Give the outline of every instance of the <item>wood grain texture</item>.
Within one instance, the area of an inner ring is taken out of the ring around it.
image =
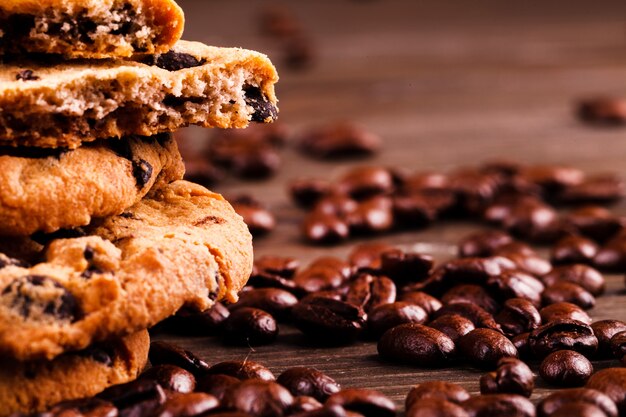
[[[459,166],[477,164],[490,158],[503,157],[529,163],[567,163],[590,172],[616,171],[626,176],[626,128],[600,129],[581,125],[572,115],[576,98],[599,94],[626,95],[626,3],[618,0],[603,1],[601,5],[582,1],[560,1],[529,4],[480,0],[474,2],[394,0],[368,1],[326,0],[286,2],[317,44],[319,58],[312,70],[294,73],[283,67],[279,44],[258,34],[258,11],[267,2],[248,0],[213,1],[179,0],[188,17],[185,38],[223,46],[240,46],[267,52],[279,69],[280,120],[298,132],[305,127],[339,119],[355,120],[383,137],[387,146],[373,159],[340,163],[326,163],[304,158],[291,148],[282,151],[283,168],[271,181],[247,183],[228,180],[215,189],[228,195],[248,191],[269,205],[278,217],[278,227],[271,235],[255,241],[256,254],[285,254],[308,260],[323,254],[344,256],[354,242],[331,248],[310,247],[301,242],[298,226],[303,214],[291,204],[284,187],[289,180],[300,176],[333,177],[355,164],[378,164],[403,167],[412,170],[449,170]],[[378,361],[375,344],[363,342],[346,348],[325,349],[306,347],[297,331],[283,325],[278,344],[250,349],[225,347],[212,338],[195,339],[161,335],[197,352],[210,363],[245,357],[265,363],[277,374],[289,366],[310,365],[325,371],[347,387],[359,386],[379,389],[401,404],[410,386],[429,379],[444,379],[458,382],[476,393],[481,372],[461,366],[437,371],[384,364]],[[438,225],[423,231],[409,231],[373,239],[410,246],[443,259],[451,257],[459,237],[481,226],[464,222]],[[591,313],[595,319],[612,318],[626,320],[626,298],[622,276],[609,276],[609,290]],[[187,134],[204,141],[207,131],[191,128]],[[535,399],[550,389],[539,381]],[[621,204],[614,209],[624,214],[626,205]],[[599,368],[618,362],[598,363]]]

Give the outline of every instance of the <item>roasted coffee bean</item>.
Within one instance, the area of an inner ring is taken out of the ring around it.
[[[118,408],[123,411],[120,415],[130,416],[134,414],[133,410],[140,413],[135,415],[146,415],[141,412],[147,412],[156,410],[159,406],[165,402],[166,395],[162,387],[155,381],[147,379],[139,379],[128,383],[113,386],[98,394],[98,398],[112,403]]]
[[[278,326],[276,321],[272,315],[260,309],[248,307],[242,307],[233,311],[224,323],[224,333],[225,341],[236,345],[247,346],[255,346],[268,344],[274,342],[278,334]]]
[[[150,344],[149,358],[152,365],[157,365],[166,364],[175,365],[184,369],[196,376],[203,374],[209,370],[209,365],[193,353],[173,344],[161,341],[155,341]]]
[[[225,393],[221,404],[223,408],[247,413],[255,417],[280,417],[288,415],[289,410],[293,403],[293,397],[287,389],[274,382],[255,379],[249,379],[242,382],[229,388]]]
[[[595,353],[597,349],[598,341],[589,325],[579,321],[567,319],[560,319],[555,321],[549,322],[532,331],[528,340],[530,349],[533,355],[537,358],[544,358],[550,353],[559,350],[573,350],[582,354],[587,357],[592,357]]]
[[[500,326],[497,324],[492,315],[477,305],[466,302],[457,302],[459,303],[450,304],[443,306],[431,316],[435,319],[445,315],[456,314],[460,315],[470,320],[476,328],[489,328],[497,331],[501,331]]]
[[[292,278],[287,278],[267,272],[258,271],[253,269],[253,271],[247,283],[247,287],[243,288],[274,288],[286,291],[299,296],[303,296],[306,292],[299,288]]]
[[[508,270],[503,272],[500,276],[489,277],[485,284],[496,296],[497,299],[505,300],[511,298],[522,298],[527,299],[536,305],[540,305],[541,301],[541,295],[545,288],[541,281],[529,274],[519,271],[512,271]]]
[[[593,240],[580,236],[573,235],[564,237],[557,241],[552,249],[551,256],[551,260],[553,264],[574,264],[578,263],[583,264],[591,264],[599,249],[598,245]]]
[[[536,329],[541,325],[541,317],[538,310],[531,301],[521,298],[511,298],[506,301],[500,311],[495,317],[496,322],[500,325],[505,334],[509,336],[513,336]]]
[[[576,320],[587,324],[591,324],[592,320],[588,314],[577,305],[567,302],[558,302],[542,308],[539,312],[543,323],[548,323],[561,320]]]
[[[0,303],[10,308],[19,314],[25,319],[36,321],[54,319],[65,322],[73,322],[80,318],[81,312],[77,301],[73,294],[60,283],[50,277],[41,275],[29,275],[16,278],[5,287],[0,294]]]
[[[312,397],[308,396],[296,396],[291,407],[289,411],[290,415],[311,411],[321,409],[322,405],[319,401]]]
[[[550,262],[544,259],[531,248],[525,244],[518,242],[513,242],[496,249],[493,254],[495,256],[502,256],[512,261],[516,265],[519,270],[535,276],[542,276],[548,273],[552,270],[552,266]]]
[[[460,404],[467,400],[470,396],[466,389],[456,384],[445,381],[428,381],[412,387],[407,396],[405,402],[405,409],[408,410],[412,409],[414,404],[427,399],[441,400],[448,401],[453,403]]]
[[[595,406],[587,403],[574,402],[572,403],[566,404],[550,416],[553,417],[606,417],[606,414],[602,410]]]
[[[626,103],[623,99],[615,97],[597,97],[581,100],[577,105],[577,116],[583,121],[590,124],[599,125],[621,125],[626,123]]]
[[[614,357],[622,361],[622,363],[626,363],[626,330],[621,332],[617,333],[611,338],[610,343],[611,350]]]
[[[495,394],[499,393],[510,394],[518,394],[526,397],[530,397],[534,388],[534,376],[528,365],[518,359],[508,357],[500,359],[497,365],[497,371],[483,375],[480,380],[480,390],[482,394]]]
[[[624,195],[624,184],[623,180],[614,174],[610,173],[606,174],[601,174],[586,178],[582,183],[565,188],[558,196],[558,202],[564,204],[610,204],[619,201]]]
[[[314,206],[321,198],[330,193],[331,189],[330,183],[326,181],[317,179],[299,179],[292,181],[289,185],[289,192],[293,201],[300,207],[309,208]]]
[[[544,358],[541,364],[539,371],[542,378],[548,383],[553,385],[574,387],[584,385],[593,372],[593,367],[590,361],[586,357],[579,353],[571,350],[560,350],[551,353]]]
[[[198,157],[193,157],[184,159],[185,169],[184,179],[193,182],[197,183],[206,187],[211,187],[223,180],[225,174],[222,169],[206,159]]]
[[[403,225],[404,227],[419,228],[425,227],[440,217],[452,210],[456,201],[455,195],[451,189],[434,189],[432,190],[408,191],[393,196],[393,211],[397,223]]]
[[[204,392],[213,396],[221,401],[227,388],[240,383],[239,379],[232,376],[220,374],[208,374],[200,376],[197,380],[196,391],[200,392]]]
[[[306,292],[310,293],[337,288],[344,284],[351,270],[350,266],[342,260],[332,257],[321,257],[312,262],[308,267],[298,272],[293,279],[297,286]]]
[[[502,183],[502,178],[499,174],[486,173],[473,169],[462,169],[449,174],[449,187],[454,191],[457,201],[458,210],[469,215],[476,215],[482,213],[485,208],[493,201]]]
[[[542,294],[542,303],[545,305],[549,305],[564,302],[574,304],[584,309],[589,309],[594,307],[595,303],[595,297],[590,293],[580,286],[570,282],[562,281],[547,287]]]
[[[406,302],[396,302],[388,304],[383,304],[369,310],[367,319],[368,329],[371,335],[378,337],[391,328],[401,324],[410,323],[414,323],[423,324],[427,319],[427,313],[420,306]]]
[[[153,366],[141,374],[141,378],[153,380],[155,381],[165,389],[176,392],[185,393],[193,392],[196,386],[196,379],[192,374],[184,369],[177,366],[164,364],[166,365],[157,365]]]
[[[411,323],[396,326],[385,332],[379,340],[377,349],[380,356],[384,359],[391,361],[412,365],[430,367],[435,367],[445,365],[454,357],[455,351],[455,345],[453,341],[443,333],[435,329],[419,324]]]
[[[507,258],[499,256],[492,257],[478,258],[465,258],[448,261],[439,268],[443,281],[447,283],[470,284],[476,284],[481,285],[485,283],[488,278],[501,276],[506,271],[518,269],[516,264]]]
[[[336,393],[329,397],[325,404],[328,406],[333,406],[338,405],[348,410],[356,412],[361,414],[365,417],[392,417],[396,415],[396,409],[395,404],[391,400],[381,393],[377,391],[369,389],[359,389],[349,388]]]
[[[351,266],[352,266],[357,270],[372,271],[376,271],[380,269],[382,264],[381,255],[387,251],[393,250],[395,248],[389,244],[373,242],[374,243],[365,243],[357,245],[353,248],[348,256],[348,260]]]
[[[592,205],[579,208],[565,215],[565,222],[568,228],[574,231],[590,238],[597,242],[605,242],[616,235],[619,231],[623,229],[623,222],[609,210],[599,206]]]
[[[462,404],[469,417],[487,417],[496,416],[519,417],[535,417],[535,407],[528,399],[521,395],[509,394],[488,394],[486,395],[474,396],[470,398]]]
[[[70,417],[74,416],[79,417],[118,417],[118,409],[110,402],[95,398],[85,398],[83,399],[66,401],[56,404],[47,412],[35,414],[30,414],[31,417],[57,416]],[[23,415],[21,414],[15,413],[10,415],[16,417]],[[23,416],[25,417],[28,415],[24,414]]]
[[[363,272],[351,281],[347,292],[345,301],[361,308],[368,312],[379,306],[395,302],[396,296],[396,287],[393,281],[384,276],[374,276]]]
[[[347,172],[339,179],[338,184],[340,191],[350,195],[354,198],[361,200],[377,195],[390,193],[395,187],[394,177],[391,171],[387,168],[370,166],[363,166],[354,168]]]
[[[353,342],[363,332],[366,316],[362,309],[351,304],[338,300],[331,299],[317,296],[319,297],[312,297],[307,300],[302,300],[292,308],[292,316],[295,326],[311,339],[317,343],[330,344],[344,344]]]
[[[230,314],[229,310],[220,302],[216,302],[212,307],[202,312],[198,312],[190,309],[184,308],[180,310],[173,316],[167,319],[163,324],[167,330],[179,334],[191,336],[208,336],[216,334],[216,331],[221,328],[224,321]]]
[[[307,367],[294,367],[286,370],[278,377],[277,382],[290,391],[293,396],[305,396],[312,397],[319,401],[323,402],[330,396],[340,391],[340,385],[333,379],[327,375],[313,368]]]
[[[265,273],[274,274],[286,278],[292,278],[300,266],[300,262],[298,259],[291,257],[277,256],[265,255],[254,261],[254,269],[253,273],[257,273],[261,272]]]
[[[605,358],[612,357],[613,355],[611,344],[611,340],[614,335],[621,332],[626,331],[626,323],[618,320],[600,320],[602,321],[597,321],[591,324],[591,327],[598,340],[598,357]]]
[[[243,219],[253,236],[260,236],[270,232],[275,228],[276,221],[272,213],[256,200],[250,196],[244,195],[233,197],[228,199],[235,210]]]
[[[245,134],[234,130],[215,137],[211,141],[206,152],[211,162],[218,166],[228,170],[238,177],[258,180],[259,179],[267,178],[275,174],[280,166],[281,160],[275,146],[266,135],[259,132],[255,133],[246,129]]]
[[[260,88],[251,86],[244,87],[246,104],[254,109],[254,112],[251,116],[251,121],[255,122],[264,123],[276,120],[278,111],[276,107],[263,95]]]
[[[474,284],[464,284],[462,285],[458,285],[453,287],[449,290],[441,297],[441,301],[445,304],[452,304],[460,302],[465,302],[475,304],[479,306],[489,313],[493,314],[499,310],[499,306],[495,299],[482,287]]]
[[[612,272],[622,272],[626,271],[626,233],[621,232],[616,236],[614,237],[601,247],[594,259],[594,266],[603,271]]]
[[[449,183],[448,176],[444,174],[436,172],[418,172],[406,177],[403,185],[403,189],[410,191],[439,190],[449,188]]]
[[[518,351],[519,358],[527,358],[531,357],[531,353],[529,343],[529,339],[530,333],[526,332],[514,336],[511,340],[514,345]]]
[[[585,387],[600,391],[607,395],[616,405],[621,416],[626,415],[626,368],[609,368],[599,371],[590,377],[585,386]]]
[[[569,186],[579,184],[583,181],[585,176],[583,172],[579,169],[567,166],[551,165],[534,165],[534,166],[523,167],[521,174],[532,182],[537,184],[549,191],[561,190]]]
[[[324,405],[324,407],[313,410],[295,414],[291,415],[291,417],[363,417],[363,415],[359,413],[348,411],[342,407],[337,405]]]
[[[421,281],[427,278],[432,268],[434,262],[432,256],[411,252],[406,252],[399,249],[392,249],[384,252],[381,256],[381,272],[393,280],[398,285],[403,285]]]
[[[317,202],[312,211],[312,212],[330,215],[334,215],[342,219],[356,210],[358,206],[358,202],[350,197],[342,193],[336,193],[336,192],[325,196]]]
[[[168,71],[176,71],[188,68],[195,67],[202,65],[206,62],[204,59],[199,59],[189,54],[172,51],[171,51],[153,56],[153,63],[151,64]]]
[[[259,17],[259,25],[260,29],[263,34],[275,37],[281,39],[293,37],[302,31],[300,23],[288,8],[276,5],[264,6],[261,14]]]
[[[240,293],[238,301],[230,307],[231,312],[244,307],[249,307],[261,309],[269,313],[274,317],[281,319],[288,317],[291,309],[299,300],[291,293],[282,289],[272,288],[259,288],[246,291]]]
[[[509,235],[501,231],[493,230],[487,230],[489,231],[484,231],[473,233],[463,238],[458,245],[458,253],[460,257],[485,257],[493,255],[495,250],[500,247],[513,242],[513,238]]]
[[[506,357],[518,357],[518,352],[514,345],[501,333],[491,329],[478,328],[461,337],[458,342],[458,348],[461,355],[470,363],[480,368],[495,368],[499,360]]]
[[[329,159],[370,155],[378,151],[381,145],[381,141],[380,137],[368,131],[361,127],[349,122],[338,122],[329,125],[309,130],[299,139],[299,147],[305,153],[311,156],[322,159]]]
[[[337,215],[331,214],[327,214],[315,211],[308,214],[305,219],[302,226],[302,231],[304,235],[310,242],[318,244],[333,244],[345,240],[349,237],[350,231],[348,223]]]
[[[440,331],[445,334],[456,343],[458,339],[471,331],[475,329],[475,325],[467,318],[457,314],[447,314],[437,318],[434,320],[428,323],[428,326]]]
[[[284,61],[286,66],[293,70],[300,70],[305,69],[311,66],[315,60],[316,52],[314,45],[314,43],[311,38],[300,33],[297,36],[286,39],[283,45],[284,51]]]
[[[542,280],[545,286],[550,286],[560,281],[567,281],[581,286],[595,296],[601,295],[605,289],[605,279],[597,270],[589,266],[581,264],[562,266],[554,268],[551,272],[542,277]]]
[[[415,403],[413,408],[407,409],[406,413],[406,417],[468,417],[467,412],[460,405],[447,401],[439,399],[425,399]]]
[[[168,395],[166,401],[154,415],[156,417],[187,417],[204,416],[208,411],[218,408],[219,402],[214,396],[200,392],[193,392],[191,393],[175,393]]]
[[[243,361],[226,361],[218,363],[210,367],[210,369],[206,372],[209,374],[221,374],[231,376],[241,380],[254,379],[259,379],[267,381],[273,381],[276,379],[273,373],[267,368],[261,364],[250,360],[245,360]]]
[[[356,233],[380,233],[390,230],[394,224],[394,219],[391,199],[385,196],[377,196],[361,201],[353,212],[347,215],[346,220],[350,227],[350,231]]]
[[[613,400],[602,392],[594,389],[582,388],[574,388],[572,389],[565,389],[556,391],[541,399],[537,406],[537,417],[549,417],[554,415],[561,409],[570,404],[591,405],[600,409],[606,417],[618,417],[618,410]]]
[[[440,301],[434,297],[424,292],[418,291],[410,291],[404,293],[400,296],[400,300],[408,302],[416,305],[424,309],[429,317],[431,316],[443,306]]]

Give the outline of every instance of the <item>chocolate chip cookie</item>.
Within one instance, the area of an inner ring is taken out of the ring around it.
[[[96,58],[119,57],[128,57],[135,53],[158,53],[167,52],[180,37],[184,27],[184,16],[180,7],[173,0],[41,0],[37,1],[23,0],[0,0],[0,54],[23,54],[28,53],[61,54],[67,57]]]
[[[29,235],[36,232],[50,233],[63,228],[73,228],[90,224],[92,217],[103,217],[118,214],[142,199],[151,189],[183,178],[184,166],[175,141],[170,134],[166,133],[153,137],[132,136],[121,140],[113,139],[90,143],[73,150],[36,148],[0,148],[0,208],[0,235],[11,236]]]
[[[84,142],[133,134],[149,136],[191,124],[207,127],[245,127],[251,122],[271,122],[278,116],[274,86],[278,79],[276,70],[266,56],[256,52],[235,48],[216,48],[195,42],[179,41],[172,50],[164,54],[143,56],[133,60],[59,61],[47,58],[46,62],[17,59],[0,65],[0,145],[74,148]]]
[[[10,360],[0,360],[0,416],[6,416],[14,412],[28,412],[41,411],[58,402],[77,399],[95,395],[111,385],[124,383],[136,378],[146,365],[150,342],[148,332],[144,330],[123,338],[92,346],[84,350],[65,354],[52,361],[43,360],[23,363]]]
[[[24,246],[21,259],[0,255],[0,355],[14,357],[20,360],[51,359],[66,351],[83,349],[95,342],[126,335],[151,326],[171,315],[183,306],[198,310],[207,309],[218,300],[236,301],[238,292],[248,279],[252,266],[252,238],[242,219],[222,197],[198,185],[180,180],[157,190],[121,214],[98,221],[80,232],[74,231],[41,237],[39,254],[36,245]],[[38,256],[42,258],[36,263],[27,263]]]

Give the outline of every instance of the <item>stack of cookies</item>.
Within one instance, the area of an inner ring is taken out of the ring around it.
[[[220,299],[233,301],[251,272],[252,246],[248,229],[226,200],[201,186],[182,180],[185,169],[176,145],[169,132],[189,124],[218,128],[245,127],[251,122],[272,122],[277,112],[274,86],[278,75],[266,56],[252,51],[212,47],[179,39],[185,22],[182,11],[172,0],[0,0],[0,236],[0,415],[41,410],[56,402],[94,395],[109,386],[133,379],[146,363],[149,340],[146,329],[186,306],[203,311]]]

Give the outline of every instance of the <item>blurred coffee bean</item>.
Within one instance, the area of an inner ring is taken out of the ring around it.
[[[458,349],[463,358],[473,365],[482,368],[494,368],[497,364],[499,360],[505,357],[518,357],[518,352],[514,345],[501,333],[491,329],[484,329],[478,328],[461,337],[458,341]]]
[[[536,305],[541,305],[541,295],[545,288],[543,284],[540,280],[529,274],[519,271],[514,271],[508,270],[497,276],[487,278],[485,285],[496,295],[496,299],[503,300],[511,298],[522,298],[527,299]]]
[[[586,357],[579,353],[571,350],[559,350],[551,353],[544,358],[540,366],[539,372],[542,378],[551,385],[574,387],[579,386],[583,386],[593,373],[593,367],[590,361]]]
[[[396,193],[393,197],[393,210],[396,222],[404,227],[417,228],[421,228],[430,224],[438,218],[450,211],[454,207],[455,201],[455,195],[451,190],[445,189],[437,189],[435,190],[426,190]]]
[[[626,368],[609,368],[598,371],[590,377],[585,386],[585,387],[601,391],[614,401],[617,407],[621,416],[626,415]]]
[[[373,242],[364,243],[354,246],[348,256],[348,263],[357,270],[372,271],[380,270],[381,266],[381,257],[383,253],[394,249],[394,247],[385,243]]]
[[[275,228],[276,221],[272,213],[265,208],[260,202],[251,196],[247,195],[241,195],[229,198],[229,201],[237,213],[241,216],[251,232],[255,236],[260,236],[270,232]]]
[[[321,402],[324,402],[330,396],[340,391],[340,385],[333,379],[327,375],[313,368],[307,367],[294,367],[286,370],[277,378],[277,382],[290,391],[293,396],[305,396],[312,397]]]
[[[185,164],[185,170],[184,179],[201,185],[207,187],[212,187],[221,181],[225,174],[222,170],[208,160],[201,157],[194,158],[185,158],[184,162]]]
[[[622,361],[622,363],[626,364],[626,330],[621,332],[617,333],[611,338],[610,343],[611,350],[615,358]]]
[[[445,381],[427,381],[413,387],[407,395],[405,402],[405,409],[410,410],[415,403],[428,399],[449,401],[453,403],[460,404],[467,400],[470,396],[466,389],[457,384]]]
[[[594,268],[581,264],[576,264],[572,265],[567,265],[554,268],[551,272],[542,277],[542,280],[545,286],[550,286],[560,281],[567,281],[578,285],[582,287],[593,295],[598,296],[604,292],[605,288],[605,280],[601,273]]]
[[[46,416],[81,417],[118,417],[118,409],[110,402],[95,398],[85,398],[83,399],[64,401],[55,405],[47,412],[29,414],[15,413],[11,414],[12,417],[42,417]]]
[[[535,406],[525,397],[520,395],[510,394],[488,394],[471,397],[462,404],[469,417],[489,417],[493,416],[522,417],[535,417]]]
[[[211,161],[217,165],[225,168],[237,176],[244,178],[257,179],[267,178],[275,174],[279,168],[281,163],[281,159],[275,148],[268,138],[260,132],[249,132],[230,130],[225,132],[221,132],[215,137],[211,141],[207,150],[208,155]]]
[[[376,337],[380,337],[386,331],[398,325],[408,323],[414,323],[423,324],[428,318],[427,314],[422,308],[417,305],[402,301],[392,303],[379,305],[368,312],[367,323],[370,334]]]
[[[262,364],[248,360],[242,361],[228,361],[220,362],[212,366],[208,369],[207,373],[212,375],[221,374],[234,377],[241,380],[254,379],[259,379],[267,381],[274,381],[276,378],[272,372]]]
[[[609,210],[599,206],[591,205],[579,208],[572,211],[564,216],[566,227],[571,228],[573,232],[577,232],[598,242],[605,242],[616,235],[619,231],[623,229],[623,222]]]
[[[505,334],[509,336],[513,336],[536,329],[541,325],[541,317],[537,309],[531,301],[521,298],[511,298],[506,300],[502,308],[495,317],[496,322],[500,325]]]
[[[296,36],[291,37],[285,40],[283,44],[284,58],[284,63],[289,69],[299,71],[311,67],[315,60],[317,54],[314,42],[310,36],[301,33]]]
[[[260,309],[265,311],[278,319],[284,319],[288,318],[292,307],[299,301],[291,292],[276,288],[256,288],[248,291],[244,291],[239,294],[239,300],[228,308],[232,311],[245,307],[250,307]]]
[[[562,189],[582,183],[585,177],[584,173],[579,169],[567,166],[551,165],[535,165],[522,168],[521,174],[530,181],[543,187],[548,193],[562,190]]]
[[[454,172],[449,175],[449,186],[456,196],[458,209],[461,213],[473,216],[480,215],[489,204],[491,204],[502,184],[502,177],[497,174],[480,172],[479,170],[471,169],[461,169]]]
[[[448,176],[445,174],[437,172],[416,172],[406,177],[402,188],[406,191],[412,192],[413,191],[429,191],[447,189],[449,188],[449,183]]]
[[[414,405],[413,408],[407,409],[405,416],[408,417],[468,417],[468,415],[464,409],[460,405],[441,399],[431,399],[418,400]]]
[[[184,349],[176,345],[162,341],[155,341],[151,343],[149,353],[149,360],[153,366],[157,365],[166,364],[175,365],[184,369],[196,376],[203,374],[209,370],[209,365],[190,351]]]
[[[308,214],[305,218],[302,228],[303,234],[311,243],[320,244],[333,244],[345,240],[349,237],[350,231],[348,223],[337,216],[333,214],[327,214],[315,211]]]
[[[195,311],[188,308],[182,308],[175,314],[162,323],[168,331],[187,336],[208,336],[215,335],[222,325],[224,321],[230,314],[229,310],[220,302],[216,302],[212,307],[202,312]]]
[[[574,264],[578,263],[585,264],[591,264],[599,249],[598,245],[593,240],[575,235],[570,235],[562,238],[556,242],[552,249],[551,260],[553,264]]]
[[[328,406],[333,406],[338,405],[348,410],[356,412],[361,414],[365,417],[392,417],[396,415],[396,409],[395,404],[391,400],[381,393],[377,391],[369,389],[362,389],[348,388],[336,393],[329,397],[325,404]]]
[[[511,341],[517,349],[519,357],[525,359],[532,358],[532,353],[529,344],[529,340],[530,332],[524,332],[526,333],[521,333],[513,337],[512,337]]]
[[[594,266],[602,271],[613,272],[626,272],[626,233],[621,232],[607,242],[599,250],[594,259]]]
[[[598,340],[598,356],[601,358],[608,358],[613,356],[611,345],[611,340],[614,335],[621,332],[626,331],[626,323],[622,321],[609,319],[610,320],[605,320],[597,321],[591,324],[591,327]]]
[[[592,177],[586,178],[582,183],[567,187],[558,195],[558,202],[564,204],[610,204],[619,201],[624,195],[624,183],[622,179],[613,174],[602,174]]]
[[[289,410],[293,403],[293,397],[287,389],[275,382],[253,379],[248,379],[227,389],[222,400],[221,404],[224,409],[238,411],[246,413],[254,417],[281,417],[289,414]]]
[[[436,298],[424,292],[418,291],[408,291],[410,292],[405,292],[400,295],[400,301],[408,302],[418,306],[425,310],[429,317],[438,310],[442,307],[441,302]]]
[[[499,310],[499,305],[483,287],[471,284],[466,284],[464,285],[456,285],[449,290],[441,297],[441,301],[445,304],[452,304],[460,302],[465,302],[474,304],[479,306],[489,313],[493,314]]]
[[[370,274],[362,273],[351,280],[346,296],[345,301],[363,309],[366,313],[379,306],[395,302],[396,298],[396,287],[393,281],[384,276],[375,276]]]
[[[516,265],[519,270],[535,276],[542,276],[548,273],[552,270],[552,266],[550,262],[544,259],[536,252],[526,244],[518,242],[512,242],[496,249],[493,254],[495,256],[502,256],[512,261]]]
[[[607,417],[607,415],[599,408],[593,405],[587,403],[575,402],[573,403],[565,404],[554,413],[550,417]]]
[[[454,357],[455,345],[453,341],[443,333],[435,329],[419,324],[411,323],[396,326],[388,330],[383,334],[378,343],[378,352],[381,357],[386,360],[412,365],[427,367],[435,367],[445,365]]]
[[[113,386],[106,389],[98,395],[98,398],[109,402],[115,405],[120,411],[120,416],[149,415],[155,412],[166,399],[166,395],[162,387],[156,381],[147,379],[139,379],[127,383]]]
[[[498,361],[496,371],[483,375],[480,380],[480,390],[482,394],[517,394],[526,397],[530,397],[534,388],[534,376],[530,368],[523,362],[518,359],[509,357],[505,357]]]
[[[323,407],[313,410],[299,413],[291,415],[291,417],[363,417],[362,414],[349,411],[338,405],[324,405]]]
[[[308,396],[296,396],[289,411],[290,415],[307,412],[320,409],[322,405],[319,401],[312,397]]]
[[[377,195],[388,194],[394,190],[395,184],[393,173],[388,169],[383,167],[369,166],[362,166],[353,168],[340,177],[337,183],[340,190],[345,193],[358,200],[366,199]]]
[[[465,317],[457,314],[447,314],[439,317],[427,324],[428,326],[440,331],[445,334],[456,343],[458,339],[476,328],[475,327],[474,323]]]
[[[294,36],[302,30],[300,23],[290,10],[291,9],[273,4],[270,6],[264,6],[259,16],[259,28],[261,33],[281,39]]]
[[[356,210],[358,206],[358,201],[343,193],[332,193],[321,198],[315,205],[312,211],[314,213],[319,213],[338,216],[338,217],[343,219]]]
[[[498,331],[502,331],[492,315],[480,307],[478,305],[466,302],[457,302],[459,303],[449,304],[444,306],[437,310],[431,317],[435,319],[445,315],[456,314],[464,317],[470,320],[476,328],[489,328]]]
[[[518,269],[516,264],[507,258],[499,256],[476,258],[466,258],[456,259],[446,262],[434,271],[434,274],[441,273],[441,279],[444,283],[449,284],[455,283],[460,284],[475,284],[482,285],[491,277],[499,277],[506,271]]]
[[[582,322],[589,325],[592,321],[591,317],[577,305],[567,302],[558,302],[542,308],[539,312],[543,323],[548,323],[561,320],[574,320]]]
[[[199,376],[197,380],[196,391],[200,392],[204,392],[213,396],[221,401],[227,388],[240,383],[239,379],[232,376],[221,374],[207,374],[205,375]]]
[[[292,257],[274,256],[266,255],[254,260],[254,269],[256,273],[264,273],[275,274],[285,278],[292,278],[300,266],[300,261],[297,259]]]
[[[621,125],[626,123],[626,102],[622,98],[614,97],[596,97],[583,99],[578,102],[576,108],[577,116],[584,122],[595,125],[612,126]]]
[[[303,178],[292,181],[289,185],[289,193],[293,201],[299,206],[305,208],[311,208],[320,200],[331,191],[331,184],[327,181],[319,179],[307,179]]]
[[[185,393],[194,392],[196,385],[196,379],[192,374],[184,369],[177,366],[164,364],[166,365],[155,365],[148,369],[140,375],[140,378],[145,379],[150,379],[160,384],[163,388],[174,392]]]
[[[390,278],[398,285],[405,285],[415,282],[419,282],[427,278],[432,268],[434,262],[431,256],[413,252],[409,252],[395,248],[383,252],[380,257],[381,261],[380,272]]]
[[[347,263],[340,259],[332,257],[322,257],[317,259],[305,268],[301,270],[294,276],[293,280],[297,286],[306,292],[310,293],[337,288],[345,282],[350,272],[351,268]]]
[[[295,326],[314,342],[324,344],[345,344],[353,342],[363,332],[366,316],[361,308],[339,300],[313,296],[296,304],[292,310],[292,316]]]
[[[491,256],[497,248],[513,242],[513,238],[506,233],[496,230],[487,230],[473,233],[463,238],[458,245],[458,253],[460,257],[484,257]]]
[[[569,282],[564,281],[562,282],[558,282],[546,288],[542,294],[542,304],[547,305],[564,302],[572,303],[584,309],[591,309],[595,304],[595,297],[579,285]]]
[[[322,159],[334,159],[338,158],[366,156],[376,153],[381,146],[381,140],[378,136],[351,122],[337,122],[324,126],[311,129],[302,135],[299,142],[299,146],[302,152],[310,156]]]
[[[156,417],[187,417],[204,416],[209,411],[217,408],[219,401],[211,395],[200,392],[193,392],[191,393],[174,393],[169,395],[164,403],[154,415]]]
[[[598,341],[589,325],[579,321],[567,319],[560,319],[555,321],[549,322],[532,331],[529,337],[529,346],[532,353],[537,359],[542,359],[552,352],[559,350],[573,350],[582,354],[587,357],[593,357],[598,347]]]
[[[272,315],[258,308],[246,307],[234,309],[224,323],[224,340],[228,343],[243,346],[257,346],[272,343],[278,335],[278,326],[276,321]]]
[[[364,234],[386,232],[392,228],[394,224],[394,219],[392,207],[392,202],[390,198],[383,196],[376,196],[359,202],[356,209],[345,217],[351,231],[355,233],[366,233]]]
[[[602,392],[594,389],[582,388],[575,388],[571,389],[563,389],[554,392],[541,399],[537,406],[537,417],[548,417],[553,416],[563,408],[567,407],[570,404],[581,405],[591,405],[600,409],[606,417],[618,417],[618,411],[614,401]]]

